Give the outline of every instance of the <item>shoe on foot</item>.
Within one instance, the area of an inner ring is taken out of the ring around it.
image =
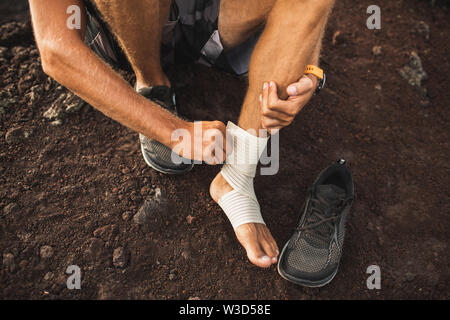
[[[346,218],[352,204],[354,193],[353,182],[350,170],[345,164],[345,160],[341,160],[323,170],[319,175],[310,190],[302,209],[299,222],[293,234],[282,250],[278,263],[278,273],[287,280],[297,284],[309,287],[321,287],[332,281],[338,270],[344,239]]]
[[[183,174],[189,172],[194,166],[193,161],[187,162],[186,160],[179,164],[172,162],[172,150],[163,144],[153,139],[150,139],[143,135],[139,134],[141,149],[145,162],[154,169],[162,173],[169,174]],[[138,90],[138,93],[148,99],[158,104],[164,108],[175,114],[177,114],[175,95],[172,89],[166,86],[155,86],[151,87],[145,87]],[[177,158],[184,159],[182,158],[177,155]]]

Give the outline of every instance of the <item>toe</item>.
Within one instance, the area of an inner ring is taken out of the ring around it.
[[[263,232],[263,235],[260,242],[263,249],[266,254],[266,255],[270,257],[272,263],[276,263],[277,262],[278,254],[278,249],[275,241],[268,230],[265,232]]]
[[[236,234],[239,241],[243,246],[246,250],[248,259],[254,264],[262,268],[267,268],[271,266],[272,262],[271,257],[268,256],[262,247],[260,243],[261,234],[258,231],[257,227],[253,224],[244,224],[236,229]]]
[[[251,262],[257,266],[263,268],[267,268],[271,266],[273,262],[272,261],[270,257],[266,255],[259,245],[260,244],[255,244],[254,246],[250,245],[246,248],[247,254],[247,256],[250,262]]]

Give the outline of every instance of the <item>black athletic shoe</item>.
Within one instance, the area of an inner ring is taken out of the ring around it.
[[[162,173],[169,174],[183,174],[188,172],[194,167],[193,160],[186,164],[186,158],[183,163],[179,164],[172,162],[172,150],[163,144],[153,139],[150,139],[141,134],[139,136],[141,145],[141,149],[145,162],[154,169]],[[154,87],[142,88],[137,92],[146,98],[158,104],[175,114],[177,114],[175,95],[172,89],[166,86],[152,86]],[[177,155],[173,154],[180,159],[184,159]]]
[[[309,287],[321,287],[331,282],[338,270],[344,239],[346,218],[352,204],[354,193],[353,182],[350,170],[345,164],[345,160],[341,159],[336,163],[323,170],[318,177],[310,190],[302,209],[300,220],[294,233],[281,252],[278,264],[278,273],[287,280],[297,284]]]

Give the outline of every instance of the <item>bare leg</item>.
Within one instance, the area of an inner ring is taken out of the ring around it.
[[[93,0],[96,4],[118,40],[129,60],[135,73],[137,81],[137,88],[154,85],[171,85],[163,71],[160,62],[160,52],[162,28],[165,22],[167,21],[170,8],[171,0],[129,0],[125,1],[117,0]]]
[[[286,87],[300,78],[308,63],[317,63],[321,40],[329,11],[333,4],[332,0],[319,1],[311,0],[300,1],[296,0],[275,0],[271,1],[241,0],[222,0],[221,13],[219,20],[219,31],[222,35],[222,40],[226,46],[239,44],[253,31],[263,24],[268,13],[265,29],[255,49],[251,59],[249,74],[249,88],[243,104],[239,121],[239,126],[244,129],[261,129],[259,98],[264,82],[273,81],[277,83],[280,98],[287,98]],[[278,248],[276,243],[266,226],[261,224],[245,224],[235,229],[236,236],[246,250],[249,260],[256,265],[262,267],[268,267],[277,261]],[[232,188],[219,173],[211,184],[210,191],[212,197],[216,202],[226,193],[230,192]],[[254,12],[250,22],[245,17],[241,17],[244,22],[239,30],[239,17],[236,13]],[[260,19],[259,23],[252,18],[259,12]],[[272,263],[263,260],[264,255],[270,257]],[[226,21],[231,21],[231,26],[226,26]]]

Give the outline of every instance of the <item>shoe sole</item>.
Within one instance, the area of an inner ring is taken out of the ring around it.
[[[339,268],[339,264],[335,271],[331,275],[326,278],[320,280],[314,281],[307,280],[305,279],[297,278],[285,272],[284,271],[280,266],[281,258],[283,255],[290,241],[288,241],[283,248],[279,258],[277,266],[277,270],[280,276],[286,280],[301,286],[309,287],[313,288],[322,287],[328,284],[333,280],[337,273]]]
[[[153,162],[145,156],[145,151],[143,146],[141,142],[141,152],[145,162],[149,166],[153,169],[159,172],[164,174],[177,175],[182,175],[187,173],[191,171],[195,164],[191,164],[191,166],[184,170],[176,170],[164,168],[160,166]]]

